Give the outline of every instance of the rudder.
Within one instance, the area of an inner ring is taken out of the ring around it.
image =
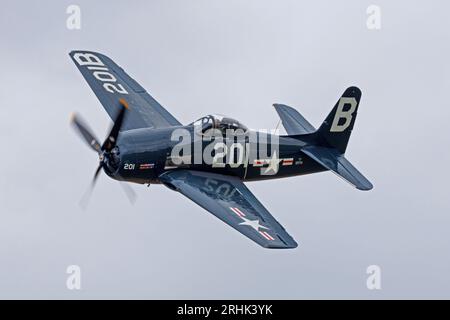
[[[319,137],[325,145],[337,149],[340,153],[344,154],[354,125],[360,100],[362,94],[360,89],[356,87],[347,88],[330,113],[317,131]]]

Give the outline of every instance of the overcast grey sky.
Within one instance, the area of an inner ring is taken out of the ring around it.
[[[450,30],[448,1],[197,1],[10,1],[3,3],[0,15],[2,115],[0,119],[1,164],[0,195],[0,298],[450,298],[450,210],[448,189],[450,155],[449,144]],[[162,186],[133,186],[140,199],[131,207],[117,182],[102,175],[87,211],[81,210],[77,203],[88,185],[97,164],[97,156],[86,148],[69,126],[69,113],[79,111],[100,138],[106,134],[111,121],[67,54],[72,49],[95,50],[109,55],[143,86],[181,122],[187,123],[208,113],[228,114],[252,128],[274,128],[279,120],[271,103],[285,103],[296,108],[315,125],[319,125],[348,85],[357,85],[363,92],[358,117],[347,152],[348,159],[375,184],[371,192],[359,192],[330,173],[248,184],[250,189],[299,243],[298,249],[283,251],[264,250],[190,201]],[[66,288],[66,267],[79,264],[82,271],[82,291],[71,291]],[[378,264],[382,271],[382,291],[366,289],[366,266]],[[82,30],[66,29],[66,7],[73,3],[81,6]],[[371,3],[381,7],[381,30],[368,30],[366,9]]]

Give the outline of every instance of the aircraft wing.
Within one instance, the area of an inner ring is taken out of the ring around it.
[[[265,248],[283,249],[284,248],[294,248],[298,246],[294,240],[264,207],[243,183],[239,178],[211,173],[187,170],[176,170],[163,173],[160,177],[160,181],[170,188],[178,191],[238,231]]]
[[[122,131],[141,128],[159,128],[182,125],[181,123],[166,110],[120,67],[105,55],[99,53],[87,51],[71,51],[70,56],[95,94],[111,118],[114,119],[119,109],[120,105],[119,100],[123,99],[127,103],[129,111],[122,127]]]

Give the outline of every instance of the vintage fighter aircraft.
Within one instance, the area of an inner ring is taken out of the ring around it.
[[[86,143],[98,154],[100,161],[93,180],[94,184],[101,170],[115,180],[145,184],[159,183],[179,192],[263,247],[280,249],[297,247],[297,243],[273,217],[244,184],[245,181],[272,179],[320,172],[330,170],[360,190],[370,190],[373,186],[344,156],[349,138],[353,128],[362,91],[353,86],[345,91],[321,126],[316,130],[297,110],[282,104],[273,104],[288,135],[269,135],[268,139],[260,139],[263,133],[250,130],[236,120],[222,116],[209,115],[187,125],[182,124],[147,93],[145,89],[109,58],[102,54],[88,51],[71,51],[70,56],[114,122],[111,131],[102,145],[78,115],[72,116],[72,123]],[[194,149],[200,145],[200,155],[211,154],[212,161],[193,159],[195,155],[185,152],[189,146]],[[266,155],[259,153],[264,148]]]

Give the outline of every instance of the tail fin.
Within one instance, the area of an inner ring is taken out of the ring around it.
[[[344,154],[354,125],[361,96],[361,90],[356,87],[348,87],[345,91],[332,110],[320,127],[317,131],[320,138],[324,141],[327,146],[337,149],[340,153]]]

